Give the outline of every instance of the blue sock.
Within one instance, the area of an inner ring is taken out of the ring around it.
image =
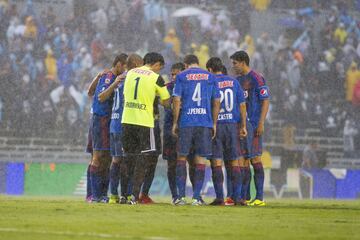
[[[216,196],[217,199],[222,199],[224,198],[223,189],[223,184],[224,178],[222,168],[221,166],[215,166],[217,167],[212,167],[212,179]]]
[[[231,172],[231,176],[233,191],[233,200],[236,201],[240,200],[241,190],[241,177],[240,173],[241,171],[239,166],[232,166]]]
[[[143,186],[142,187],[142,194],[147,195],[149,195],[149,191],[151,187],[154,177],[156,169],[157,162],[158,160],[157,156],[149,156],[148,158],[147,156],[146,162],[147,164],[146,169]]]
[[[91,189],[91,182],[90,171],[91,165],[89,164],[87,168],[87,184],[86,195],[86,199],[89,199],[90,198],[92,194]]]
[[[92,193],[92,199],[96,201],[100,201],[102,196],[102,180],[99,169],[98,167],[91,165],[90,168],[91,187]]]
[[[250,167],[243,167],[241,168],[242,178],[242,182],[241,193],[240,195],[241,199],[245,200],[249,200],[248,197],[248,193],[250,185],[250,177],[251,179]]]
[[[263,166],[261,162],[260,162],[253,164],[254,172],[254,179],[256,191],[256,198],[254,199],[263,200],[263,194],[264,176],[264,171]]]
[[[199,200],[204,180],[205,174],[205,164],[197,164],[195,165],[194,180],[194,186],[193,199],[195,199]]]
[[[227,196],[228,198],[232,198],[233,196],[233,190],[232,181],[231,172],[232,168],[231,170],[231,165],[229,163],[225,163],[226,173],[226,180],[227,192]]]
[[[120,178],[120,162],[113,162],[111,163],[110,172],[110,189],[111,195],[118,195],[118,190]]]
[[[185,197],[186,181],[187,174],[186,169],[186,161],[182,161],[178,160],[177,162],[176,169],[176,183],[179,193],[179,197]]]
[[[167,174],[169,186],[171,193],[173,199],[177,199],[178,197],[178,193],[176,183],[176,164],[170,163],[169,161],[171,160],[168,160],[168,165]]]

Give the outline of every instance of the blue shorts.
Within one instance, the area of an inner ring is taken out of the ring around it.
[[[212,154],[212,159],[221,159],[225,161],[229,161],[236,160],[241,156],[239,136],[239,130],[238,123],[226,123],[222,124],[217,124],[217,133],[216,137],[213,141],[212,148],[213,156]]]
[[[110,133],[110,148],[111,156],[114,157],[122,157],[124,155],[123,152],[123,148],[121,139],[122,137],[121,133]]]
[[[92,154],[93,152],[92,134],[92,115],[89,121],[89,126],[88,135],[87,144],[85,152],[88,153]]]
[[[111,116],[100,116],[93,114],[92,134],[93,150],[99,151],[102,150],[109,151],[110,149],[110,126]]]
[[[210,157],[212,154],[212,129],[205,127],[187,127],[183,128],[179,128],[178,155],[181,156],[188,156],[192,149],[194,154],[203,157]]]
[[[262,136],[256,136],[256,130],[250,122],[247,122],[247,130],[248,134],[246,138],[240,139],[240,143],[241,153],[246,159],[251,159],[262,155]]]

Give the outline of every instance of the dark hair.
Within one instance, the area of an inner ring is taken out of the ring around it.
[[[164,58],[161,54],[154,52],[150,52],[145,55],[143,61],[144,59],[144,64],[153,65],[159,62],[162,65],[166,64],[165,63]]]
[[[223,65],[223,64],[220,58],[216,57],[213,57],[209,59],[206,64],[206,68],[209,69],[211,68],[213,72],[221,72]]]
[[[185,56],[183,61],[185,65],[186,64],[188,65],[195,64],[199,64],[199,60],[197,56],[190,54],[191,55],[187,55]]]
[[[221,70],[222,74],[227,75],[228,74],[227,67],[226,69],[225,65],[223,65]]]
[[[244,51],[238,51],[234,53],[234,54],[230,56],[230,59],[240,62],[245,62],[245,63],[248,67],[250,63],[250,59],[248,54]]]
[[[113,62],[112,66],[115,67],[119,61],[122,65],[126,64],[128,56],[127,54],[123,53],[122,53],[118,55],[117,54]]]
[[[184,63],[180,62],[176,63],[171,66],[171,70],[177,69],[182,71],[185,70],[185,66]]]

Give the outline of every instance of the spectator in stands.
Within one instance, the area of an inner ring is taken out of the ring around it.
[[[346,100],[350,102],[352,102],[354,91],[354,87],[358,80],[360,80],[360,72],[355,62],[352,62],[349,69],[348,68],[345,85],[346,93]]]
[[[167,36],[163,39],[164,43],[166,44],[170,44],[172,48],[172,51],[177,55],[175,56],[179,57],[181,53],[181,44],[179,39],[176,35],[176,32],[174,28],[171,28],[168,32]]]
[[[344,157],[347,158],[355,158],[356,156],[356,154],[354,142],[354,138],[359,132],[359,131],[356,127],[355,121],[354,120],[350,118],[345,121],[344,132],[343,131],[344,150]]]
[[[344,44],[348,34],[345,28],[345,27],[344,23],[339,23],[338,27],[335,31],[334,34],[334,40],[342,45]]]
[[[312,141],[308,146],[307,145],[303,151],[301,167],[306,170],[309,170],[318,168],[319,161],[317,156],[316,151],[318,149],[318,145],[316,141]]]

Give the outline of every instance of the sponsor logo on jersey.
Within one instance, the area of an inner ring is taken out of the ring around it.
[[[209,78],[209,74],[187,74],[186,76],[187,80],[208,80]]]
[[[246,91],[248,90],[244,91],[244,98],[248,98],[248,91]]]
[[[108,78],[105,79],[105,84],[108,84],[112,81]]]
[[[261,89],[260,91],[260,95],[263,96],[267,96],[268,94],[268,93],[267,89]]]
[[[223,81],[218,83],[219,88],[233,87],[233,83],[234,85],[233,81]]]

